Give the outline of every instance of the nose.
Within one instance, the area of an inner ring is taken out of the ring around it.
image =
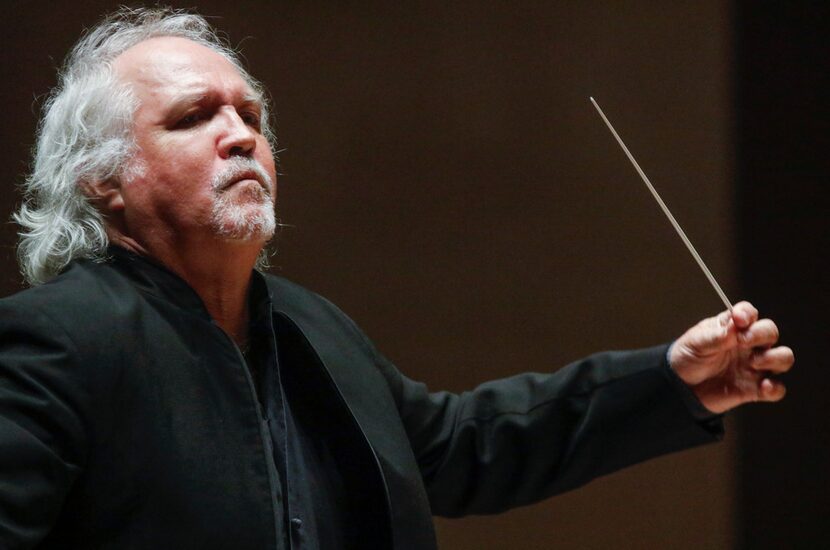
[[[225,121],[225,130],[219,139],[218,147],[221,158],[228,158],[234,156],[250,156],[254,151],[256,147],[256,136],[252,128],[244,122],[234,108],[230,106],[226,106],[221,109],[221,114]]]

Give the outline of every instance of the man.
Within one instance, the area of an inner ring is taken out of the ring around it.
[[[771,376],[791,368],[792,351],[775,345],[778,329],[747,303],[695,325],[670,347],[597,354],[550,375],[529,374],[492,382],[464,394],[434,393],[401,375],[346,316],[329,302],[287,281],[253,270],[274,230],[275,170],[263,91],[201,17],[164,10],[122,10],[88,33],[71,52],[58,85],[46,106],[26,201],[15,218],[23,228],[19,258],[32,288],[0,302],[0,546],[4,548],[435,548],[431,516],[497,512],[545,498],[637,461],[717,439],[722,431],[721,414],[747,401],[782,399],[785,387]]]

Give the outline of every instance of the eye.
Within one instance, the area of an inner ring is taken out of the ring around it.
[[[250,111],[242,111],[239,115],[242,120],[246,124],[255,128],[259,129],[261,121],[260,120],[260,115],[258,112]]]
[[[205,119],[206,115],[200,111],[196,111],[187,114],[178,120],[174,126],[178,129],[182,129],[189,128],[196,125]]]

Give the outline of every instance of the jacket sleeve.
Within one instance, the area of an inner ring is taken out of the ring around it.
[[[534,502],[581,485],[594,478],[659,455],[719,439],[723,429],[720,417],[701,419],[689,405],[689,400],[666,360],[667,345],[638,351],[598,353],[551,374],[530,373],[486,383],[466,393],[429,392],[425,386],[401,375],[386,359],[378,359],[395,395],[404,425],[420,468],[434,514],[447,517],[493,513]]]
[[[80,377],[71,341],[62,329],[45,315],[27,307],[13,307],[5,300],[0,303],[0,547],[6,549],[28,548],[34,546],[46,536],[59,515],[62,504],[81,468],[87,436],[80,412],[86,390]]]

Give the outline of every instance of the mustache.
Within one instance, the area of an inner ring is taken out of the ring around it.
[[[242,157],[233,157],[227,161],[226,165],[216,174],[214,175],[211,186],[214,191],[219,191],[242,179],[254,179],[258,181],[265,192],[270,196],[273,183],[272,179],[264,168],[259,162],[252,158]]]

